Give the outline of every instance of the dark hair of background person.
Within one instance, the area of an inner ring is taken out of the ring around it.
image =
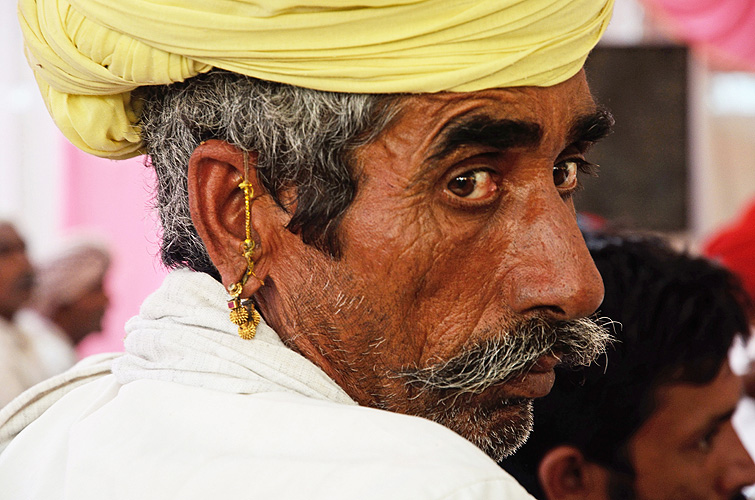
[[[584,238],[605,284],[605,297],[598,313],[622,324],[615,327],[615,341],[608,347],[607,354],[587,368],[577,371],[557,368],[556,381],[550,395],[536,401],[534,431],[522,449],[501,464],[534,496],[541,499],[545,497],[538,483],[537,467],[546,452],[559,445],[570,445],[580,449],[586,459],[617,471],[632,475],[633,471],[627,455],[627,442],[654,411],[654,393],[659,386],[678,383],[707,384],[713,380],[726,360],[729,348],[735,336],[749,331],[747,313],[751,305],[737,278],[730,272],[710,261],[675,251],[662,239],[650,236],[586,233]]]

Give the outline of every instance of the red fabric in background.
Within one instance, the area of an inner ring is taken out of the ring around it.
[[[755,201],[754,199],[738,219],[715,234],[704,244],[704,254],[720,262],[739,276],[751,298],[755,303]]]

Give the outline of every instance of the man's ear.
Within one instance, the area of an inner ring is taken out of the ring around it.
[[[608,500],[608,471],[600,465],[587,461],[579,449],[572,446],[562,445],[548,451],[541,461],[538,467],[538,478],[542,488],[548,500]]]
[[[283,228],[288,220],[286,215],[267,194],[257,176],[257,154],[245,152],[221,140],[210,140],[198,145],[189,160],[188,179],[189,207],[193,223],[208,252],[210,258],[220,274],[225,287],[239,280],[248,266],[241,250],[242,244],[246,237],[245,203],[243,190],[238,186],[244,178],[245,162],[248,166],[248,181],[252,184],[253,196],[250,207],[251,213],[252,238],[255,243],[254,259],[255,263],[254,274],[261,280],[265,279],[270,253],[276,245],[276,228]],[[241,297],[250,297],[262,284],[253,278],[248,280]]]

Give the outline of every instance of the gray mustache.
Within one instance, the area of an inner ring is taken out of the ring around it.
[[[422,391],[450,391],[458,395],[466,393],[477,394],[494,385],[499,385],[528,372],[541,356],[553,354],[558,357],[563,366],[587,366],[604,352],[611,337],[606,326],[612,322],[607,319],[595,320],[587,318],[562,321],[555,321],[540,317],[533,317],[516,324],[503,335],[491,335],[491,339],[483,343],[474,345],[445,362],[425,368],[402,371],[400,375],[409,385]]]

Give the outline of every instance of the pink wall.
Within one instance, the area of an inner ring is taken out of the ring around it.
[[[103,239],[109,246],[113,258],[106,285],[111,299],[111,306],[105,318],[104,331],[100,334],[91,334],[78,349],[82,356],[100,352],[123,350],[124,324],[127,319],[136,314],[143,299],[158,287],[166,273],[159,260],[159,242],[156,216],[150,208],[152,187],[153,171],[144,167],[142,157],[124,161],[114,161],[102,159],[86,154],[65,142],[63,148],[64,174],[62,223],[65,233],[89,232]]]

